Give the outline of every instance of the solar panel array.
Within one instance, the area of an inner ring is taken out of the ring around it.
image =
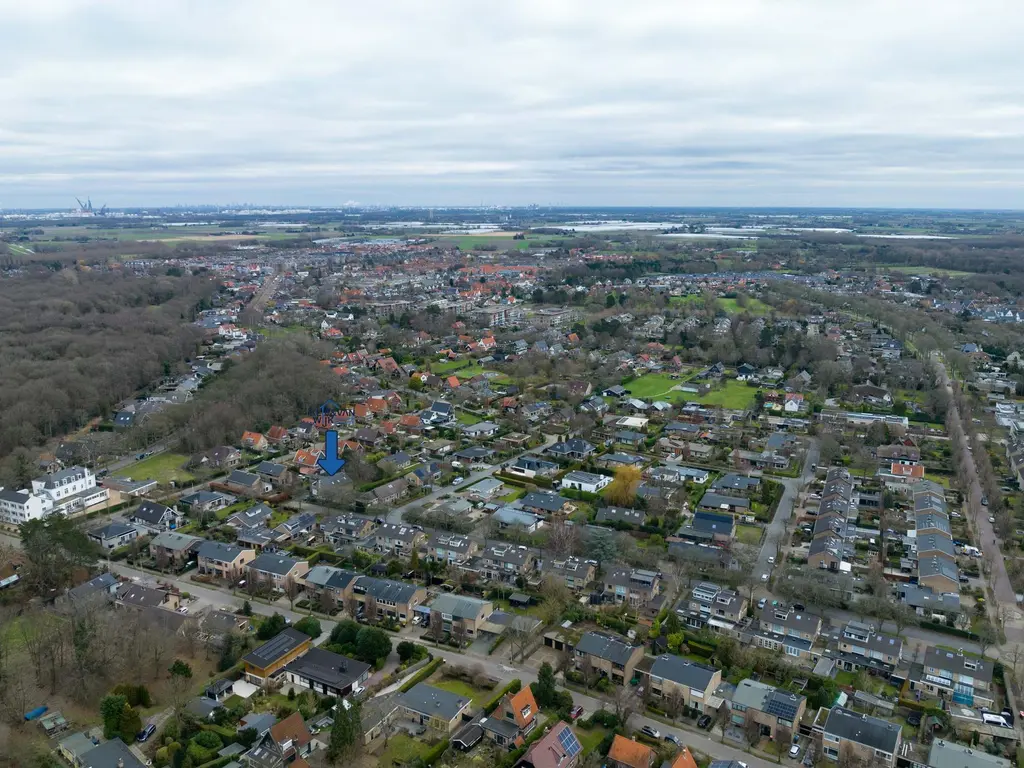
[[[558,734],[559,742],[569,758],[576,756],[580,752],[582,748],[580,743],[573,732],[567,726]]]
[[[798,708],[799,699],[786,697],[778,695],[772,695],[769,699],[766,705],[766,713],[788,720],[794,719]]]

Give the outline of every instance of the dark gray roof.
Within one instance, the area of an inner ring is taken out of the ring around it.
[[[255,666],[263,668],[276,661],[304,643],[310,640],[309,636],[293,628],[289,627],[246,655],[242,660]]]
[[[353,589],[359,593],[363,593],[379,601],[393,602],[397,605],[407,604],[413,597],[419,588],[417,586],[398,581],[368,577],[359,577]]]
[[[165,597],[165,593],[160,590],[136,584],[129,584],[121,589],[118,596],[122,602],[138,606],[148,606],[152,607],[159,606],[163,601]]]
[[[267,553],[263,553],[250,562],[247,567],[252,570],[270,573],[283,576],[289,573],[301,560],[281,555]]]
[[[633,654],[635,647],[630,645],[624,638],[618,638],[608,634],[590,631],[585,633],[576,645],[577,651],[619,664],[626,664]]]
[[[711,488],[715,490],[722,490],[726,489],[744,491],[758,487],[761,479],[733,473],[728,473],[717,480],[712,484]]]
[[[983,681],[992,682],[993,666],[992,662],[958,652],[949,651],[929,646],[925,651],[924,666],[943,670],[948,673],[960,674]]]
[[[27,502],[30,496],[29,492],[9,490],[0,490],[0,500],[6,501],[18,504],[23,504]]]
[[[700,501],[700,506],[715,508],[720,508],[724,505],[731,507],[749,508],[750,504],[749,500],[745,498],[724,495],[710,492],[704,494]]]
[[[258,475],[241,470],[233,470],[225,482],[246,487],[251,487],[256,485],[259,481]]]
[[[148,500],[144,500],[136,510],[130,515],[134,518],[153,525],[159,525],[166,514],[173,514],[173,510],[169,507],[160,503]]]
[[[650,670],[650,675],[664,679],[699,690],[705,690],[711,682],[718,670],[712,667],[696,663],[675,655],[664,654],[655,658]]]
[[[398,698],[401,705],[417,713],[425,714],[431,717],[439,717],[445,720],[451,720],[465,707],[470,704],[470,699],[423,683],[419,683]]]
[[[320,648],[312,648],[302,656],[286,664],[285,671],[295,673],[312,680],[339,689],[344,689],[359,681],[370,670],[370,665]]]
[[[618,507],[603,507],[598,509],[595,520],[598,522],[622,522],[637,525],[644,525],[646,518],[646,512],[642,510]]]
[[[776,689],[766,697],[764,705],[764,711],[781,719],[795,721],[798,712],[801,704],[805,698],[792,693]]]
[[[143,764],[120,738],[114,738],[90,750],[81,758],[83,768],[145,768]]]
[[[236,544],[231,544],[215,541],[205,541],[197,548],[197,556],[200,558],[207,558],[225,562],[232,562],[244,549]]]
[[[281,477],[287,471],[287,467],[284,465],[267,461],[262,461],[256,468],[256,473],[262,475],[275,478]]]
[[[561,510],[562,506],[566,503],[567,499],[557,494],[545,492],[537,491],[528,494],[520,500],[520,506],[527,508],[531,508],[540,509],[547,512],[556,512]]]
[[[831,735],[894,755],[900,735],[900,725],[884,720],[855,712],[838,706],[832,708],[824,726],[825,735]]]
[[[120,522],[111,522],[101,527],[90,531],[89,535],[102,540],[115,538],[120,536],[129,534],[137,531],[134,527]]]
[[[45,488],[50,489],[57,488],[63,482],[69,480],[84,478],[86,470],[79,466],[75,466],[37,478],[32,482],[42,482]]]

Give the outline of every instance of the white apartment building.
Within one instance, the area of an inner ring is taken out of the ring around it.
[[[0,522],[17,525],[55,513],[66,515],[107,500],[108,490],[97,486],[94,474],[88,469],[76,466],[31,480],[31,489],[17,491],[0,489]]]

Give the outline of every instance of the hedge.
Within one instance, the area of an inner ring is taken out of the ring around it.
[[[443,664],[443,659],[439,657],[433,659],[398,689],[402,693],[406,692],[416,685],[429,677]]]
[[[921,628],[939,632],[975,641],[978,639],[977,635],[969,631],[959,629],[955,627],[950,627],[943,623],[931,621],[919,621],[919,627]]]
[[[484,706],[484,710],[485,714],[490,715],[497,707],[504,696],[509,693],[517,693],[521,690],[522,684],[521,680],[517,678],[510,681],[503,689]]]
[[[214,724],[209,724],[205,723],[200,725],[200,729],[204,731],[209,731],[214,733],[226,740],[226,743],[231,743],[237,740],[237,729],[225,726],[221,726]]]
[[[424,766],[431,766],[436,763],[448,748],[450,743],[449,739],[444,739],[421,756],[420,760]]]

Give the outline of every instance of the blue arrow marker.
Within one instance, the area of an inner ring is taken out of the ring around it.
[[[344,466],[345,460],[338,458],[338,435],[336,430],[328,430],[326,436],[325,455],[317,461],[318,465],[329,475],[333,476]]]

